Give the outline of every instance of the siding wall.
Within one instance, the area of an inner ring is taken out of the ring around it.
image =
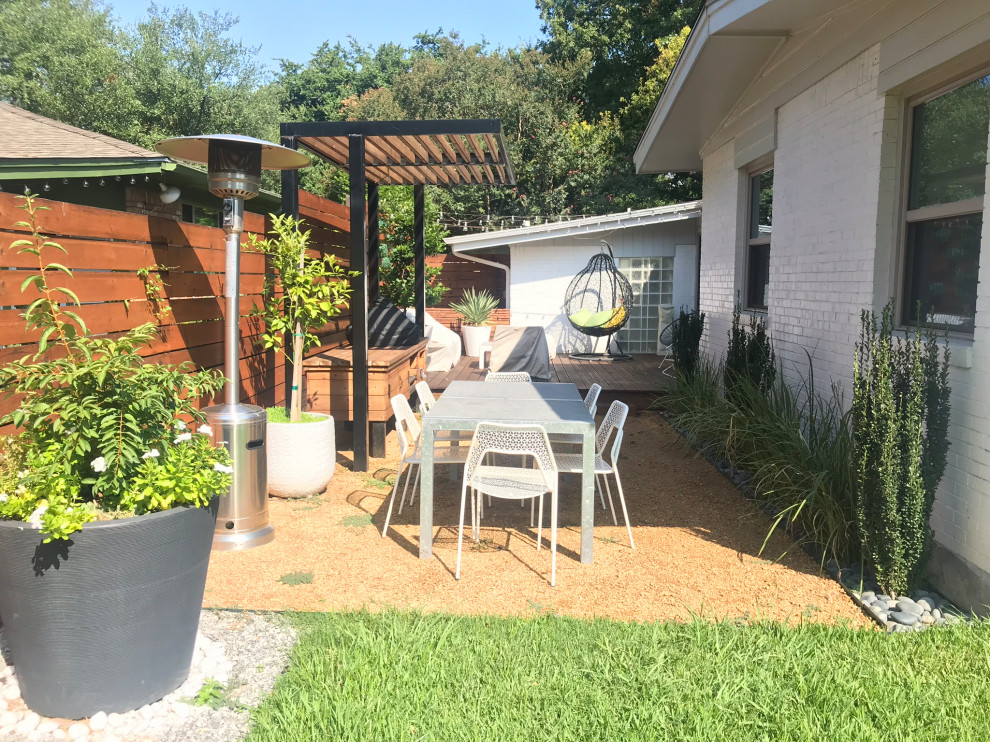
[[[774,210],[768,321],[785,374],[791,381],[807,371],[806,349],[812,357],[819,390],[838,382],[848,405],[860,309],[881,307],[896,289],[901,250],[898,233],[905,97],[896,91],[882,93],[881,44],[874,44],[777,107]],[[951,447],[947,472],[939,490],[931,522],[940,546],[932,566],[932,579],[951,599],[976,610],[990,603],[990,383],[990,195],[990,173],[984,209],[983,252],[974,340],[953,340]],[[733,139],[713,147],[705,154],[700,307],[708,316],[705,346],[715,357],[724,353],[731,311],[743,277],[746,216],[746,170],[735,169]],[[738,108],[748,105],[744,95]]]
[[[609,242],[616,258],[674,256],[674,305],[694,307],[696,303],[696,272],[698,223],[695,218],[640,227],[631,227],[597,237],[563,237],[511,246],[511,269],[510,290],[511,324],[517,326],[542,326],[546,329],[551,350],[560,353],[604,351],[604,339],[594,339],[577,332],[572,328],[563,311],[566,289],[573,278],[599,250],[602,237]]]

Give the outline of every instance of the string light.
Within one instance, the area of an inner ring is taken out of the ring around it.
[[[51,187],[48,182],[46,182],[43,187],[43,189],[46,193],[47,192],[51,190]]]

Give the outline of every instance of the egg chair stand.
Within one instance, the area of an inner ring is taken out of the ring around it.
[[[577,360],[597,360],[620,361],[630,360],[632,356],[624,352],[615,336],[628,321],[633,301],[633,291],[630,282],[618,269],[610,245],[602,240],[602,251],[591,258],[586,266],[572,280],[565,295],[565,312],[571,325],[576,331],[593,338],[606,337],[606,353],[571,353],[570,358]],[[613,353],[611,346],[614,342],[617,352]]]

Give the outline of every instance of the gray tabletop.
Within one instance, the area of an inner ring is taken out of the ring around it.
[[[435,432],[439,430],[473,430],[481,421],[541,425],[550,433],[569,433],[581,435],[583,460],[581,508],[582,514],[581,562],[591,562],[593,549],[594,487],[594,449],[595,423],[574,384],[507,382],[481,382],[455,381],[422,418],[422,457],[420,515],[420,558],[432,558],[433,482],[433,448]]]

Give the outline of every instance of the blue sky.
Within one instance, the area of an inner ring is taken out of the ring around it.
[[[185,6],[194,11],[223,10],[241,18],[230,34],[249,46],[261,46],[260,59],[273,69],[277,66],[274,60],[284,58],[305,63],[323,41],[344,42],[350,35],[363,45],[378,45],[389,41],[410,46],[414,35],[423,31],[456,30],[465,42],[476,43],[484,37],[493,46],[513,47],[540,37],[540,19],[534,0],[497,0],[487,3],[446,0],[354,0],[350,2],[334,2],[330,0],[238,0],[187,0],[183,2],[158,2],[161,7]],[[146,15],[149,0],[107,0],[114,16],[125,25],[133,24]]]

